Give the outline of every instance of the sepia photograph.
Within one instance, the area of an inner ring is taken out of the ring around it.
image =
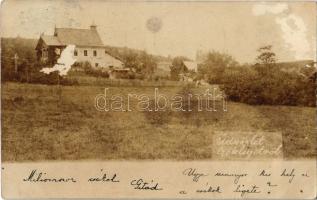
[[[316,157],[316,2],[279,2],[159,1],[146,1],[56,0],[3,0],[1,4],[1,163],[32,164],[46,163],[117,162],[183,162],[262,161],[266,162],[307,160],[315,161]],[[23,182],[39,182],[45,175],[38,169],[32,169],[23,175]],[[119,182],[120,177],[118,173],[107,178],[113,182]],[[293,170],[286,169],[280,176],[293,176]],[[132,181],[131,185],[139,189],[142,181]],[[151,190],[163,190],[163,186],[153,184]],[[182,171],[189,176],[196,173],[194,169]],[[208,192],[221,193],[220,188],[211,188]],[[258,193],[255,187],[247,193]],[[66,182],[76,182],[74,178],[68,178]],[[225,176],[219,173],[214,176]]]

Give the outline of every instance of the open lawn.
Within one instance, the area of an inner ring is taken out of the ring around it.
[[[170,159],[185,160],[212,159],[212,138],[214,131],[256,131],[260,130],[267,131],[278,131],[283,133],[283,152],[286,159],[316,156],[316,127],[315,108],[282,106],[252,106],[244,104],[229,102],[227,113],[220,110],[216,112],[141,112],[136,110],[129,112],[99,112],[94,106],[94,99],[97,94],[103,93],[105,87],[85,86],[62,86],[61,99],[59,101],[58,86],[36,85],[12,83],[3,83],[2,88],[2,160],[7,161],[89,159]],[[123,94],[132,93],[153,95],[154,87],[109,87],[110,94]],[[170,96],[181,91],[181,87],[160,87],[160,92]]]

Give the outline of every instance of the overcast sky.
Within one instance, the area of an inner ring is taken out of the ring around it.
[[[261,46],[271,44],[280,61],[288,61],[302,59],[315,59],[316,29],[316,10],[315,3],[279,3],[231,2],[227,3],[213,2],[140,2],[136,3],[78,0],[63,1],[59,0],[8,0],[2,3],[1,14],[1,37],[14,37],[18,35],[22,37],[33,38],[39,38],[41,33],[52,34],[55,26],[59,27],[88,28],[93,21],[97,25],[101,37],[105,45],[122,46],[145,50],[151,53],[174,56],[183,55],[194,59],[197,51],[202,50],[206,51],[213,50],[229,53],[240,62],[254,62],[257,53],[256,49]],[[150,18],[160,19],[161,25],[155,33],[145,25]]]

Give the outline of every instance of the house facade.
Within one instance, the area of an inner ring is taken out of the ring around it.
[[[36,47],[37,57],[38,61],[39,61],[53,65],[57,62],[57,60],[60,56],[64,48],[68,45],[75,45],[74,57],[76,60],[76,62],[89,62],[92,67],[105,69],[116,68],[120,69],[124,67],[123,62],[119,59],[111,55],[107,52],[105,47],[98,33],[96,25],[91,25],[89,29],[60,28],[55,28],[54,35],[41,35],[39,39]]]

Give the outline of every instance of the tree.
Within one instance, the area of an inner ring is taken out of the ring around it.
[[[276,55],[272,50],[272,45],[268,45],[266,46],[261,47],[257,50],[259,53],[259,54],[256,59],[255,69],[262,75],[270,74],[271,71],[273,71],[276,64],[277,58],[276,60]]]
[[[156,70],[157,64],[153,56],[152,56],[148,54],[145,51],[141,53],[138,58],[140,63],[141,63],[141,73],[146,77],[149,79],[152,79],[152,76],[155,70]]]
[[[152,79],[152,76],[157,66],[156,60],[155,60],[154,56],[149,54],[145,51],[143,51],[139,52],[127,49],[124,49],[126,50],[122,53],[123,61],[124,63],[126,68],[128,68],[141,75],[143,76],[141,77],[147,77],[148,79]]]
[[[257,50],[259,53],[259,54],[256,59],[257,61],[257,63],[264,65],[270,65],[275,64],[277,59],[276,60],[276,55],[272,50],[272,45],[269,45],[261,47]]]
[[[170,74],[171,72],[171,79],[174,80],[179,80],[179,74],[181,73],[188,72],[188,70],[186,66],[184,65],[184,61],[188,61],[189,59],[185,57],[181,56],[176,56],[178,57],[173,58],[172,62],[172,66],[170,67],[171,69]]]
[[[225,72],[226,68],[234,67],[238,66],[238,62],[231,56],[227,54],[221,53],[214,51],[208,53],[205,59],[201,65],[198,68],[199,75],[207,78],[209,83],[217,84],[221,84],[223,79],[222,78]]]
[[[135,52],[130,50],[126,50],[126,52],[125,50],[122,56],[123,57],[123,61],[125,65],[126,68],[133,69],[137,72],[141,71],[140,64],[141,64],[138,59],[138,54]]]
[[[18,37],[14,38],[1,38],[1,46],[2,50],[1,55],[1,68],[2,72],[1,73],[2,81],[13,80],[21,80],[21,75],[26,71],[20,69],[25,69],[29,66],[24,66],[24,64],[33,65],[36,61],[36,59],[35,48],[37,40],[29,39],[25,39]],[[17,54],[19,58],[17,61],[18,67],[18,73],[15,73],[15,70],[14,55]]]

